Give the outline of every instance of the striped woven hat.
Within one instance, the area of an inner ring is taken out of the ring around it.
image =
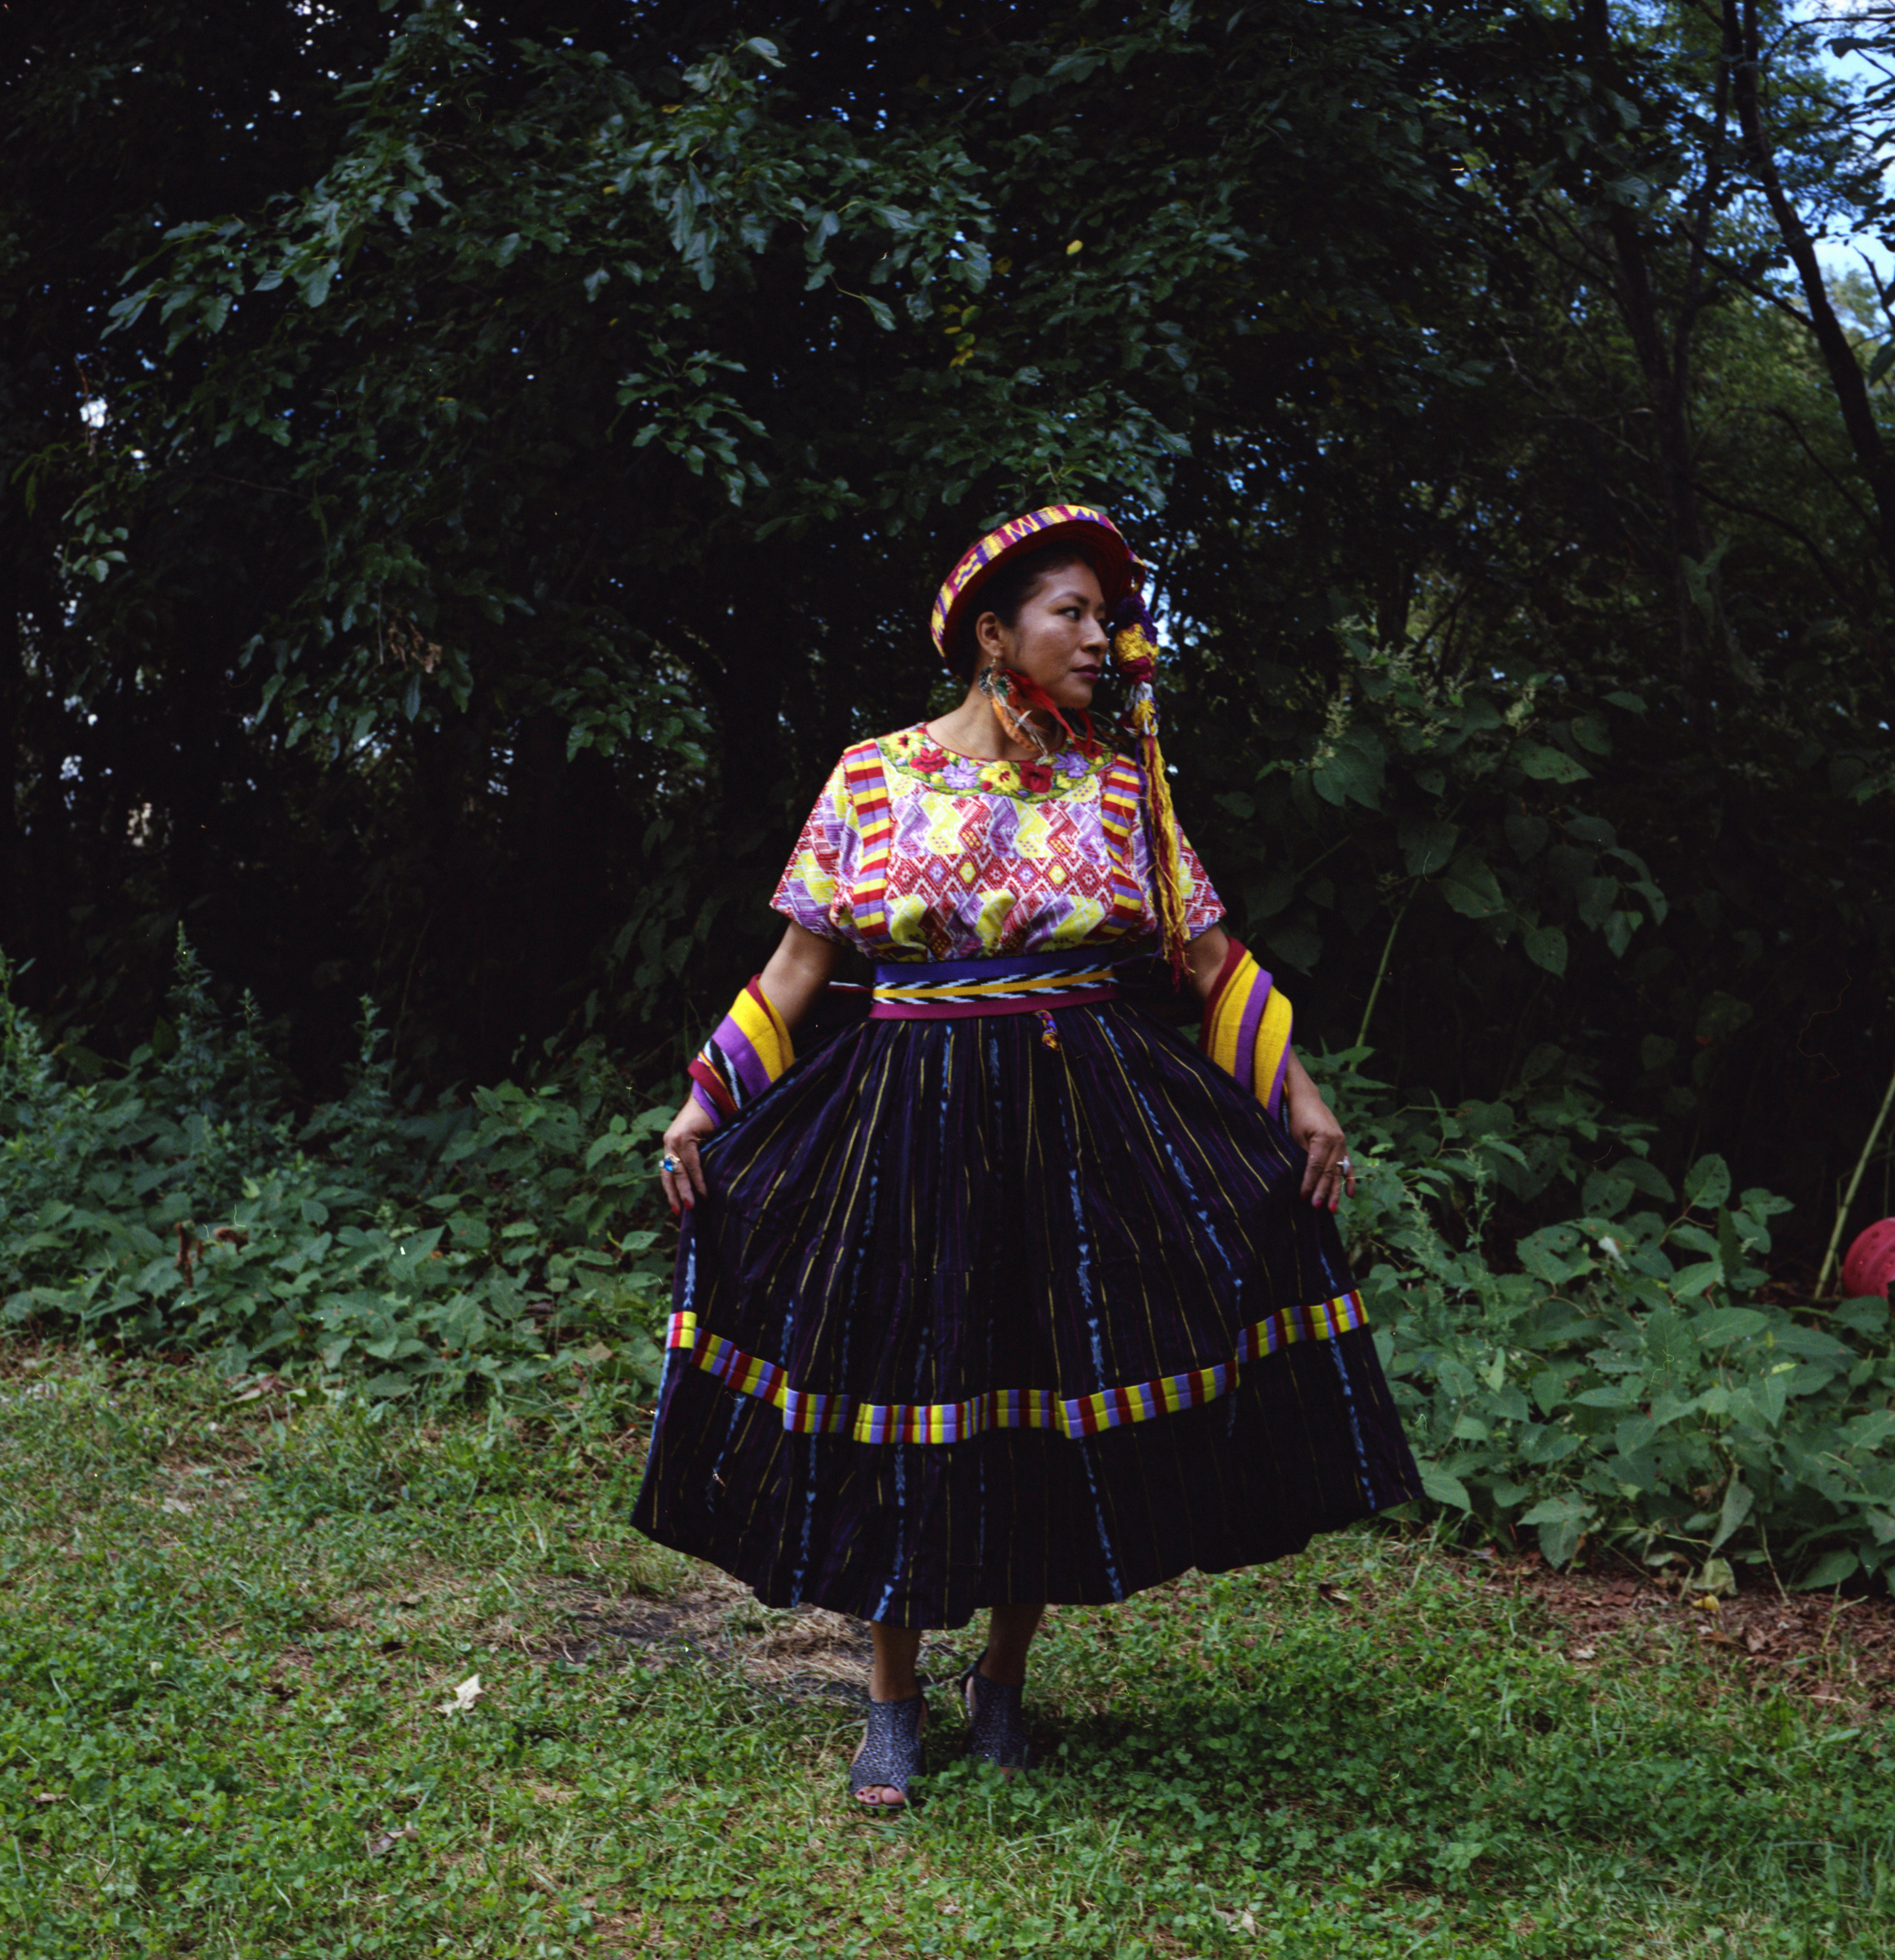
[[[1012,520],[977,542],[954,565],[939,591],[930,618],[933,640],[944,663],[957,673],[950,651],[980,587],[1008,559],[1053,542],[1068,543],[1093,567],[1109,612],[1116,615],[1124,600],[1139,588],[1139,564],[1119,530],[1102,512],[1089,507],[1064,504],[1044,507]]]

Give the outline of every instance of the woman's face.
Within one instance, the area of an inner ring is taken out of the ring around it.
[[[1047,574],[1022,604],[1015,625],[1008,628],[993,612],[981,616],[976,632],[984,658],[998,656],[1041,687],[1057,706],[1065,711],[1089,708],[1108,651],[1105,606],[1099,579],[1089,565],[1079,562]]]

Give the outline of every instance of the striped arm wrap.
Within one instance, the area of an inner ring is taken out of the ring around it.
[[[728,1119],[771,1086],[794,1061],[793,1047],[787,1027],[761,990],[759,977],[751,979],[720,1026],[689,1065],[692,1098],[719,1123]]]
[[[1289,1057],[1292,1023],[1292,1004],[1242,944],[1233,937],[1207,1007],[1200,1045],[1207,1058],[1246,1087],[1275,1114],[1280,1114],[1282,1087]]]
[[[1242,1363],[1261,1359],[1293,1343],[1327,1340],[1368,1325],[1361,1294],[1353,1291],[1327,1300],[1286,1309],[1241,1332],[1228,1362],[1081,1396],[1064,1397],[1050,1389],[995,1389],[953,1404],[873,1405],[838,1393],[816,1393],[793,1386],[782,1367],[752,1355],[698,1325],[695,1312],[676,1312],[669,1320],[667,1348],[739,1392],[768,1402],[781,1413],[784,1429],[793,1433],[844,1437],[861,1443],[946,1443],[962,1441],[990,1429],[1053,1430],[1069,1440],[1195,1408],[1223,1395],[1236,1386]]]

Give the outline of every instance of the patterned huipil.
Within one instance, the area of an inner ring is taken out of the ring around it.
[[[1060,951],[1085,944],[1143,938],[1158,931],[1136,764],[1105,751],[1092,758],[1076,749],[1054,756],[1050,765],[978,761],[941,748],[922,724],[862,744],[845,753],[816,802],[771,902],[774,908],[819,936],[854,946],[879,961],[941,961]],[[1195,853],[1180,834],[1187,933],[1194,938],[1221,918],[1224,911]]]

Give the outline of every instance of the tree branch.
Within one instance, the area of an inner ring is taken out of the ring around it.
[[[1764,119],[1760,84],[1762,65],[1757,0],[1723,0],[1725,61],[1732,67],[1738,119],[1756,177],[1801,281],[1814,336],[1839,409],[1849,445],[1874,501],[1879,545],[1891,582],[1895,582],[1895,462],[1883,441],[1869,396],[1867,379],[1831,304],[1813,240],[1782,179]]]

